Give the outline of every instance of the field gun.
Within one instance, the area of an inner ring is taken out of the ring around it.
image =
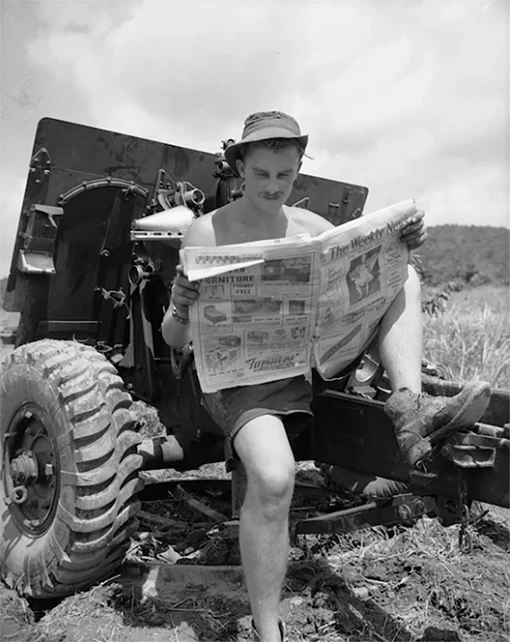
[[[190,347],[178,351],[165,345],[160,330],[183,234],[193,219],[241,196],[243,186],[224,160],[223,151],[213,154],[52,119],[42,119],[37,128],[4,303],[5,310],[20,312],[19,324],[11,338],[15,348],[3,363],[1,411],[2,449],[2,578],[22,594],[40,599],[62,597],[111,575],[122,561],[136,525],[141,500],[158,495],[158,483],[144,487],[140,472],[164,468],[186,471],[224,459],[223,435],[203,407]],[[426,470],[410,471],[400,455],[391,424],[381,408],[390,391],[382,369],[368,353],[355,371],[333,383],[314,378],[315,423],[291,443],[297,460],[315,460],[330,482],[371,499],[360,506],[297,522],[296,533],[336,533],[376,524],[409,523],[425,514],[440,517],[444,524],[461,522],[462,545],[467,548],[468,507],[475,501],[509,507],[509,393],[493,389],[490,405],[480,423],[450,436],[438,449]],[[311,209],[337,225],[361,215],[369,191],[364,187],[301,174],[295,183],[289,203]],[[157,409],[167,434],[151,439],[140,436],[133,404],[139,400]],[[454,395],[462,387],[423,369],[424,389],[431,395]],[[233,471],[234,498],[242,496],[242,470]]]

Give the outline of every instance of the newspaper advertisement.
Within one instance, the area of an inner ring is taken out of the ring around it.
[[[301,375],[309,375],[312,367],[316,368],[323,378],[332,378],[356,358],[372,337],[381,318],[402,286],[407,274],[408,250],[399,238],[401,228],[416,211],[415,202],[411,199],[355,220],[314,237],[306,235],[274,240],[215,247],[187,247],[180,251],[181,262],[189,280],[200,280],[200,294],[196,303],[190,307],[190,319],[197,373],[203,392],[210,392],[242,385],[250,385]]]
[[[190,279],[200,278],[200,293],[198,301],[189,309],[196,367],[203,392],[213,392],[220,389],[269,381],[308,373],[312,354],[312,339],[316,300],[318,296],[319,274],[317,267],[317,247],[309,242],[309,237],[302,240],[294,238],[281,241],[205,248],[188,248],[181,250],[184,269]]]

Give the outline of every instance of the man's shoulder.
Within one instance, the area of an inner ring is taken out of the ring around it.
[[[287,206],[287,210],[293,221],[308,231],[313,236],[317,235],[325,231],[332,229],[334,225],[318,214],[307,209]]]
[[[217,211],[216,209],[193,220],[185,235],[182,243],[182,247],[199,246],[215,246],[216,244],[214,227],[213,222],[213,217]]]
[[[232,207],[232,202],[218,208],[212,211],[202,215],[194,220],[189,228],[183,241],[183,246],[199,245],[204,246],[215,246],[224,244],[224,242],[218,242],[217,236],[220,229],[220,239],[222,227],[228,226],[228,218],[231,213]]]

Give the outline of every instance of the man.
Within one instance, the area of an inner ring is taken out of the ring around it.
[[[301,421],[310,419],[311,385],[301,376],[259,385],[238,387],[203,396],[212,417],[225,432],[227,444],[244,465],[247,473],[248,486],[240,517],[240,547],[253,618],[255,638],[264,642],[278,642],[285,639],[284,623],[277,618],[280,594],[286,570],[288,551],[288,517],[294,482],[294,461],[286,430],[297,430]],[[260,112],[247,117],[241,140],[228,147],[225,153],[228,163],[244,180],[244,194],[241,198],[195,220],[183,240],[183,246],[216,246],[292,236],[305,232],[316,235],[332,227],[325,219],[305,209],[289,207],[285,205],[300,169],[308,137],[301,134],[298,122],[282,112]],[[421,396],[421,368],[422,346],[420,284],[414,269],[409,265],[407,280],[380,323],[378,335],[379,354],[394,391],[385,407],[394,424],[398,442],[409,464],[414,466],[431,453],[430,438],[477,421],[486,409],[489,397],[489,385],[482,382],[468,384],[460,394],[452,398],[425,398]],[[189,342],[189,308],[199,297],[199,284],[189,282],[179,269],[171,293],[171,303],[162,323],[163,337],[169,345],[179,347]],[[402,231],[402,240],[412,249],[422,244],[426,237],[423,212],[419,211]]]

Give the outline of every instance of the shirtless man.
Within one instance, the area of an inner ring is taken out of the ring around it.
[[[285,639],[284,623],[278,618],[279,601],[288,558],[288,514],[294,486],[294,460],[286,429],[295,431],[300,421],[310,419],[311,385],[301,376],[259,385],[238,387],[203,396],[212,416],[225,433],[227,444],[244,465],[247,473],[247,490],[240,517],[240,548],[252,613],[255,639],[265,642],[279,642]],[[304,232],[316,235],[332,227],[331,223],[310,211],[285,205],[300,169],[308,137],[301,134],[298,123],[291,117],[281,112],[260,112],[247,117],[241,140],[227,148],[225,155],[230,165],[244,180],[243,197],[193,221],[183,241],[183,246],[215,246],[291,236]],[[421,369],[422,347],[420,285],[414,269],[409,265],[407,280],[381,321],[378,334],[379,354],[394,391],[384,408],[394,423],[398,442],[410,466],[415,465],[430,453],[430,435],[441,434],[478,420],[489,403],[489,385],[482,382],[468,384],[462,392],[451,398],[427,398],[421,396]],[[171,302],[162,324],[163,337],[170,346],[179,347],[189,342],[189,308],[199,296],[199,284],[190,282],[179,269],[171,293]],[[402,240],[412,249],[422,244],[426,237],[423,212],[419,211],[402,232]]]

